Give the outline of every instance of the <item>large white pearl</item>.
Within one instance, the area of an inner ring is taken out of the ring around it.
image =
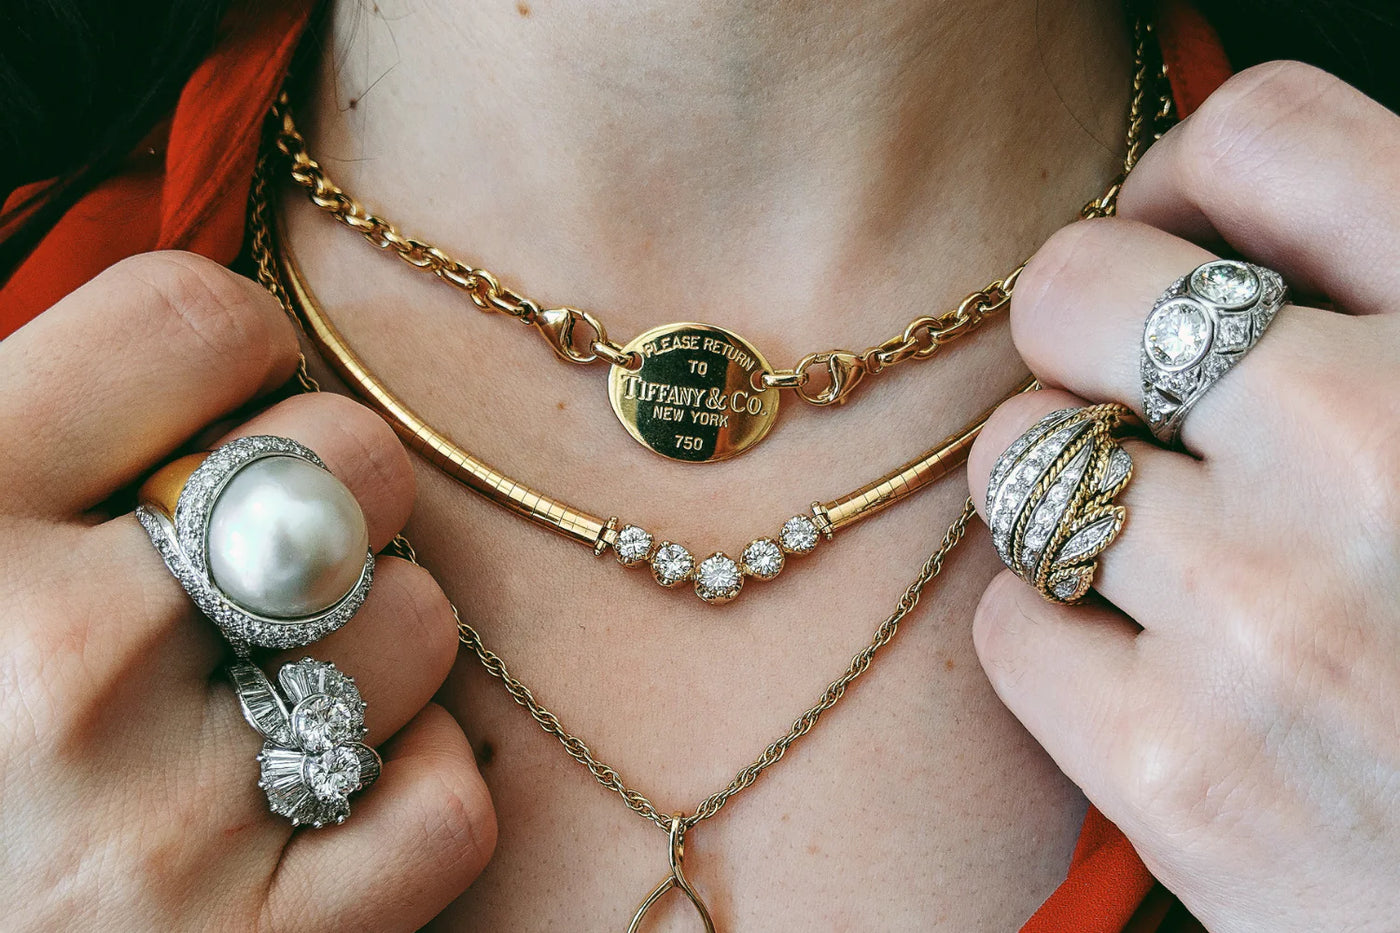
[[[256,460],[238,471],[227,483],[213,505],[207,540],[208,566],[215,585],[234,602],[257,615],[275,618],[307,617],[329,608],[349,592],[360,578],[368,548],[368,530],[362,511],[350,491],[329,472],[296,457],[275,456]]]

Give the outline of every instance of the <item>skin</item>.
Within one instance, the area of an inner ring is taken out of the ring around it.
[[[687,840],[687,870],[725,929],[1013,930],[1064,876],[1086,791],[1212,931],[1386,929],[1398,840],[1393,793],[1400,752],[1383,716],[1397,690],[1395,457],[1396,289],[1400,130],[1394,117],[1309,69],[1272,68],[1244,74],[1152,150],[1123,193],[1123,220],[1080,225],[1050,239],[1023,276],[1011,320],[1016,349],[1054,392],[1131,402],[1142,313],[1167,284],[1223,241],[1356,316],[1294,308],[1192,414],[1185,440],[1200,460],[1136,446],[1128,529],[1106,556],[1099,585],[1114,609],[1055,610],[997,567],[983,534],[971,538],[889,656],[790,757]],[[440,929],[619,929],[664,868],[664,837],[593,784],[467,657],[442,686],[456,646],[448,604],[427,574],[388,560],[362,616],[313,650],[355,674],[370,704],[371,742],[385,741],[386,772],[343,828],[298,835],[266,815],[250,774],[257,743],[216,674],[218,648],[129,515],[105,516],[108,497],[287,378],[295,357],[291,331],[259,289],[192,257],[159,255],[119,264],[0,346],[0,436],[33,438],[0,458],[0,546],[13,573],[0,591],[3,637],[0,884],[20,928],[415,929],[449,903]],[[818,346],[862,345],[1014,265],[1110,176],[1123,99],[1122,31],[1108,6],[969,5],[957,16],[722,7],[646,19],[624,6],[580,15],[544,5],[473,8],[460,30],[443,11],[379,9],[401,48],[414,51],[380,79],[386,26],[337,6],[321,83],[304,110],[318,156],[387,217],[544,295],[602,310],[619,334],[693,315],[732,325],[785,361]],[[564,720],[663,807],[684,807],[716,788],[789,722],[867,637],[956,511],[964,491],[949,483],[887,513],[721,611],[666,593],[497,511],[404,454],[386,428],[354,403],[328,396],[279,402],[236,430],[291,435],[319,452],[362,502],[377,547],[404,524],[449,596]],[[505,322],[463,315],[461,298],[384,258],[290,200],[291,237],[316,292],[372,366],[429,418],[491,461],[564,497],[694,541],[737,546],[815,497],[842,493],[906,458],[996,398],[1020,373],[1004,330],[987,332],[922,370],[893,373],[844,411],[785,410],[775,435],[741,461],[690,469],[652,459],[610,423],[597,372],[563,367]],[[1050,392],[1003,407],[975,449],[967,474],[977,500],[994,457],[1040,413],[1070,400]],[[967,48],[990,33],[1020,62],[1041,48],[1046,70],[968,67]],[[691,929],[694,919],[670,909],[653,929]]]
[[[1120,159],[1131,60],[1117,3],[977,2],[952,15],[931,4],[530,3],[527,17],[512,3],[336,5],[315,87],[296,110],[314,149],[337,181],[408,231],[491,270],[540,300],[588,307],[623,339],[668,320],[704,320],[735,328],[783,366],[821,347],[866,347],[1010,270],[1105,187]],[[1082,821],[1084,801],[1002,707],[979,669],[968,630],[976,599],[999,567],[978,530],[894,649],[794,753],[687,838],[687,871],[725,929],[1016,929],[1060,883]],[[514,671],[611,765],[667,812],[692,809],[789,726],[868,640],[957,513],[967,492],[954,477],[716,609],[519,521],[423,464],[409,535],[449,595]],[[820,411],[787,397],[774,432],[755,450],[730,462],[688,468],[658,458],[626,437],[605,400],[605,368],[564,366],[519,324],[477,314],[460,294],[369,250],[291,192],[285,201],[291,244],[317,297],[371,367],[427,419],[488,462],[569,502],[674,536],[700,554],[737,551],[813,501],[851,491],[919,453],[990,405],[1024,375],[1003,323],[950,349],[940,360],[881,375],[848,407]],[[436,925],[442,930],[620,929],[665,870],[666,837],[598,786],[466,656],[440,696],[480,752],[502,831],[491,866]],[[652,929],[691,930],[695,919],[668,901]],[[969,68],[968,51],[991,38],[999,52]]]
[[[1011,318],[1017,349],[1052,390],[1004,405],[976,444],[967,475],[980,501],[994,457],[1044,412],[1089,400],[1138,404],[1135,360],[1115,348],[1130,346],[1159,287],[1225,245],[1282,273],[1303,296],[1283,312],[1248,357],[1211,389],[1185,423],[1186,454],[1135,443],[1136,476],[1122,497],[1130,520],[1104,559],[1096,587],[1112,606],[1062,610],[1044,602],[1007,572],[996,579],[979,604],[974,631],[980,657],[998,694],[1092,800],[1126,832],[1150,867],[1212,931],[1393,930],[1400,903],[1393,880],[1400,851],[1400,751],[1392,699],[1400,677],[1400,487],[1395,474],[1400,435],[1400,272],[1400,119],[1328,75],[1285,62],[1241,73],[1150,153],[1124,189],[1120,218],[1061,231],[1027,268]]]
[[[353,804],[353,820],[333,832],[298,832],[270,816],[254,778],[260,739],[243,721],[231,689],[219,673],[225,649],[161,563],[132,513],[106,518],[107,499],[164,461],[198,433],[215,442],[227,428],[208,428],[284,382],[296,366],[296,341],[286,317],[259,287],[196,255],[159,253],[124,260],[75,292],[0,345],[0,430],[30,442],[7,445],[0,482],[0,535],[8,574],[0,598],[7,624],[0,636],[0,749],[0,884],[12,929],[341,929],[410,930],[424,923],[479,872],[494,845],[495,816],[460,726],[430,699],[453,662],[454,626],[443,593],[426,573],[399,560],[382,561],[370,596],[355,621],[315,646],[315,656],[352,671],[368,700],[369,742],[382,745],[386,770],[374,793]],[[243,421],[232,434],[281,434],[310,445],[357,496],[377,550],[403,525],[413,502],[413,476],[406,454],[384,422],[350,400],[327,396],[284,400]],[[300,659],[305,649],[269,662]]]

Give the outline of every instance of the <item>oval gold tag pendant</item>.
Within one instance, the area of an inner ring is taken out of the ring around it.
[[[769,431],[777,414],[781,390],[763,385],[760,378],[773,370],[757,349],[734,333],[709,324],[676,323],[651,329],[629,342],[623,350],[641,360],[637,369],[614,365],[609,376],[610,403],[625,428],[639,442],[660,455],[684,462],[710,462],[738,456],[762,439]]]

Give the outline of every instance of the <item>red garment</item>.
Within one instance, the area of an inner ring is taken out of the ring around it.
[[[120,172],[91,191],[60,220],[0,290],[0,338],[9,334],[120,258],[155,249],[183,249],[198,252],[228,266],[242,247],[246,202],[264,115],[280,86],[314,3],[257,0],[240,4],[223,27],[217,47],[185,86],[169,125],[156,131]],[[1152,878],[1125,837],[1096,810],[1089,810],[1066,880],[1022,928],[1022,933],[1187,933],[1201,929]],[[1230,74],[1230,68],[1212,28],[1182,0],[1163,0],[1156,23],[1179,114],[1189,114]],[[20,204],[35,188],[13,192],[9,205]]]

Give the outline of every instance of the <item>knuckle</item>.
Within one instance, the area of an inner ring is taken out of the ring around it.
[[[399,603],[413,619],[429,645],[436,650],[433,657],[441,659],[441,676],[445,678],[455,657],[457,646],[457,626],[452,607],[446,595],[430,572],[418,565],[398,558],[386,557],[380,559],[384,567],[383,578],[393,586]]]
[[[1395,465],[1400,462],[1400,422],[1383,420],[1378,422],[1354,415],[1352,420],[1360,421],[1341,442],[1338,449],[1350,449],[1346,462],[1346,469],[1353,485],[1349,509],[1353,509],[1365,525],[1376,530],[1392,550],[1400,545],[1395,529],[1400,528],[1400,478]]]
[[[415,485],[412,465],[406,450],[388,423],[366,406],[345,396],[332,393],[318,393],[294,396],[281,402],[276,410],[290,419],[316,424],[321,430],[334,434],[332,446],[344,451],[344,467],[361,474],[365,488],[384,490],[397,497],[412,501]]]
[[[1276,141],[1298,135],[1296,131],[1312,122],[1314,113],[1336,111],[1336,96],[1349,90],[1343,82],[1320,69],[1294,61],[1278,61],[1252,67],[1232,77],[1204,102],[1198,111],[1180,125],[1185,156],[1182,164],[1191,181],[1207,190],[1230,191],[1241,176],[1253,173],[1272,156]]]
[[[193,346],[212,359],[235,357],[247,363],[259,365],[269,374],[296,357],[297,347],[294,330],[273,299],[256,284],[197,254],[174,251],[140,254],[117,263],[105,274],[141,291],[147,299],[141,311],[157,313],[163,337],[177,346]]]
[[[477,772],[470,748],[451,714],[435,703],[431,703],[419,714],[420,728],[437,728],[456,733],[457,740],[434,749],[430,773],[433,779],[424,797],[424,820],[419,824],[425,851],[446,852],[445,860],[439,863],[445,875],[458,880],[464,889],[480,872],[494,854],[497,838],[496,814],[486,786]]]
[[[1014,684],[1022,670],[1020,624],[1024,619],[1020,606],[1025,585],[1010,570],[999,573],[989,584],[975,610],[973,621],[973,640],[976,653],[990,679],[999,686]]]
[[[1180,730],[1163,723],[1160,715],[1124,718],[1113,726],[1116,739],[1108,745],[1106,766],[1109,779],[1116,788],[1119,798],[1131,812],[1133,822],[1146,829],[1175,837],[1212,824],[1217,816],[1215,809],[1220,799],[1212,777],[1199,751],[1206,743],[1194,743]]]
[[[1075,313],[1074,295],[1088,286],[1087,279],[1121,240],[1123,226],[1130,222],[1112,218],[1094,218],[1073,223],[1055,232],[1029,260],[1017,283],[1010,310],[1010,318],[1013,340],[1018,350],[1034,370],[1039,362],[1034,357],[1046,355],[1041,347],[1047,343],[1041,336],[1068,322],[1068,317]]]
[[[452,856],[446,867],[450,874],[460,879],[464,887],[483,870],[494,852],[497,840],[497,827],[495,811],[480,781],[469,781],[460,776],[455,778],[445,777],[442,782],[438,803],[445,848]]]

